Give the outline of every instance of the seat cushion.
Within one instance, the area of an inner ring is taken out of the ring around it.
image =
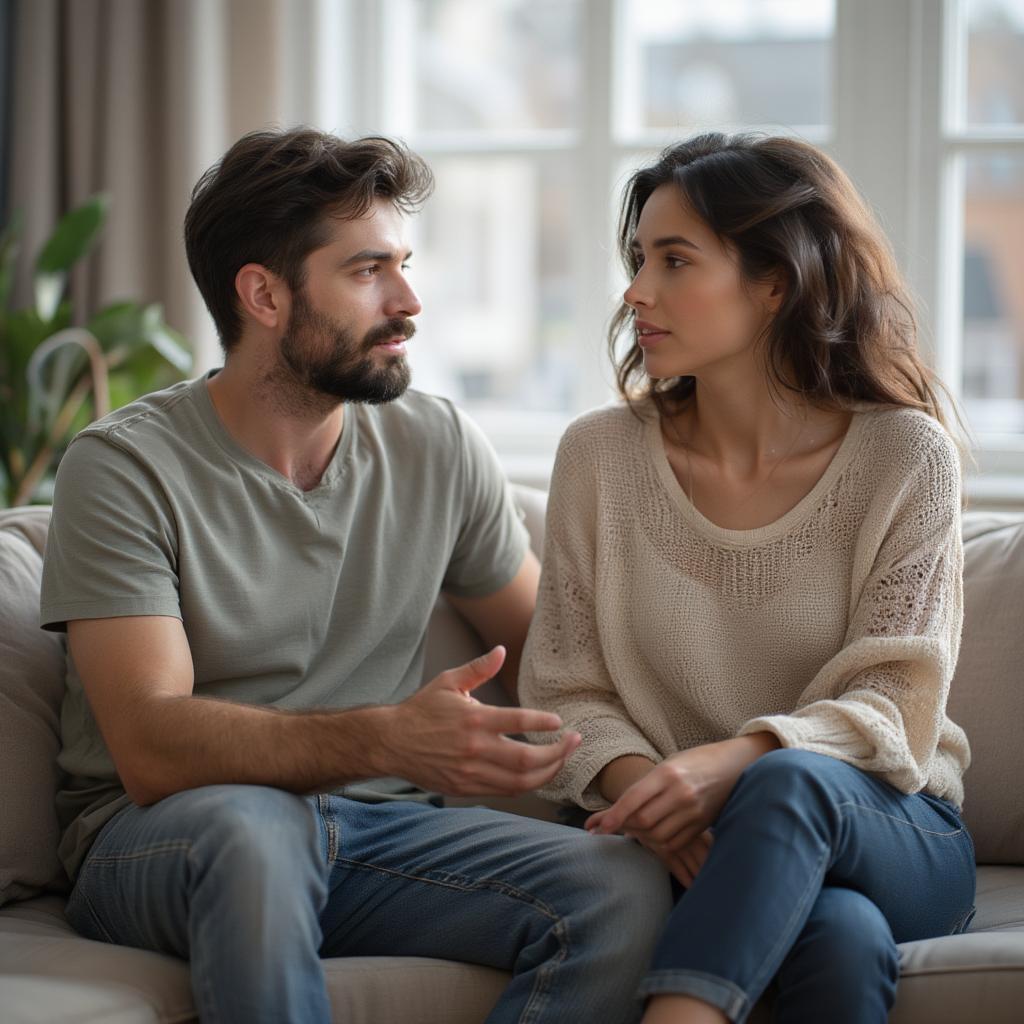
[[[59,777],[56,761],[59,750],[59,718],[65,678],[65,650],[62,636],[39,629],[39,586],[42,548],[48,521],[48,508],[22,508],[0,511],[0,904],[34,895],[43,889],[65,889],[67,881],[57,858],[58,827],[54,803]]]
[[[42,897],[0,910],[0,1003],[4,1008],[3,1024],[24,1024],[44,1020],[58,1024],[81,1021],[80,1005],[69,998],[76,992],[95,1006],[104,998],[124,1015],[113,1020],[177,1022],[194,1020],[186,964],[170,957],[78,938],[63,918],[61,899]],[[1017,1024],[1024,1001],[1024,867],[986,867],[979,869],[976,917],[969,933],[900,945],[901,978],[891,1024],[961,1024],[965,1021],[983,1021],[987,1024]],[[506,973],[486,967],[419,958],[351,957],[324,961],[333,1020],[353,1024],[401,1021],[405,1024],[481,1024],[509,979]],[[771,1020],[766,1004],[761,1004],[751,1018],[752,1024]]]
[[[965,729],[971,745],[972,763],[965,777],[964,817],[974,839],[979,864],[1024,864],[1024,801],[1020,796],[1024,778],[1024,744],[1021,740],[1021,725],[1024,721],[1024,635],[1021,618],[1024,607],[1024,521],[1018,516],[970,513],[964,516],[964,594],[965,616],[960,655],[949,698],[949,717]]]

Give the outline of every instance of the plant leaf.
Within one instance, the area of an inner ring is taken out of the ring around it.
[[[109,197],[104,193],[99,193],[68,213],[61,219],[52,235],[39,254],[36,264],[36,270],[40,275],[68,271],[74,263],[88,251],[105,220],[109,207]]]

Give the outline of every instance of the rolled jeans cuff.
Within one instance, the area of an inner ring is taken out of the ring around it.
[[[728,980],[704,972],[681,969],[664,969],[649,971],[639,986],[638,994],[642,999],[657,995],[681,995],[695,997],[719,1009],[733,1022],[743,1021],[751,1010],[749,999],[743,990]]]

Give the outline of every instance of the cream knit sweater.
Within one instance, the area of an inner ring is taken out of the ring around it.
[[[523,705],[553,711],[583,736],[583,744],[543,793],[593,810],[608,806],[595,785],[596,776],[611,760],[634,753],[658,761],[683,749],[757,731],[772,731],[783,745],[827,754],[879,776],[906,793],[924,789],[960,806],[969,751],[965,735],[944,713],[958,651],[963,609],[959,458],[950,437],[934,419],[909,409],[874,408],[857,412],[830,466],[809,494],[779,520],[763,528],[735,532],[712,524],[690,503],[667,462],[654,405],[641,402],[634,413],[626,406],[603,408],[575,420],[561,442],[551,484],[540,596],[524,654],[519,693]]]

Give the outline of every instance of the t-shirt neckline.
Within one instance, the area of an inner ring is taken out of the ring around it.
[[[675,476],[663,444],[658,413],[652,403],[644,425],[647,441],[648,454],[667,494],[691,525],[705,535],[717,541],[743,546],[753,546],[771,541],[787,533],[810,513],[852,460],[867,414],[866,410],[855,410],[843,439],[824,472],[812,488],[798,503],[776,520],[763,526],[744,530],[729,529],[718,525],[707,518],[696,508]]]
[[[192,381],[191,393],[200,414],[212,437],[233,462],[286,491],[307,501],[331,490],[342,474],[342,469],[353,444],[356,431],[356,418],[352,413],[352,405],[346,406],[342,432],[330,461],[316,487],[308,491],[304,491],[276,470],[250,452],[236,440],[223,423],[210,396],[206,383],[220,371],[219,366]]]

